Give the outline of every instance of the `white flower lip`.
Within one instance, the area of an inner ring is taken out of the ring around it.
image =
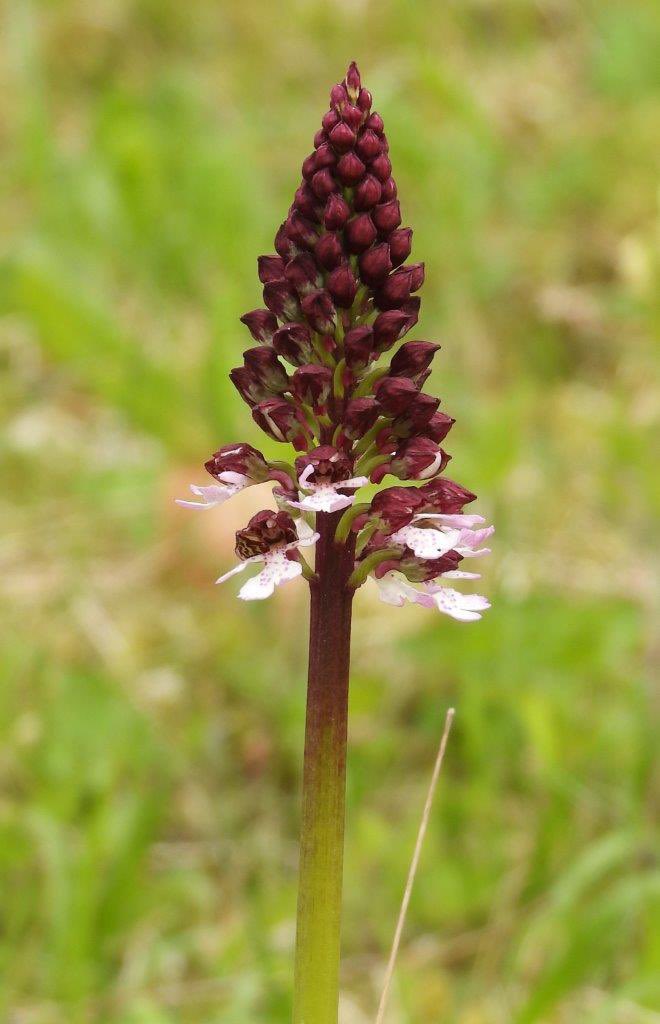
[[[263,563],[263,569],[255,576],[249,579],[241,588],[238,595],[243,600],[262,600],[272,595],[275,588],[302,575],[302,566],[300,562],[287,557],[287,552],[315,544],[319,537],[303,519],[296,521],[298,540],[285,544],[278,545],[265,554],[253,556],[244,560],[217,579],[215,583],[221,583],[235,575],[243,572],[250,563]]]

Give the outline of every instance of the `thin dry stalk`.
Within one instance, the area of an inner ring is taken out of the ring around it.
[[[449,708],[446,714],[443,732],[435,762],[420,824],[396,927],[375,1024],[384,1024],[385,1014],[392,980],[412,890],[420,859],[423,844],[428,825],[433,801],[445,754],[448,739],[455,713],[455,708]]]

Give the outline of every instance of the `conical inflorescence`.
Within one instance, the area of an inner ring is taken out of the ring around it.
[[[440,580],[478,577],[457,567],[463,559],[486,553],[483,543],[492,532],[481,517],[463,512],[476,495],[442,475],[450,457],[441,446],[455,420],[439,409],[439,399],[422,391],[438,345],[422,340],[401,341],[417,324],[425,265],[411,262],[412,232],[403,222],[383,123],[353,62],[343,82],[334,86],[311,153],[302,163],[302,179],[287,217],[275,235],[275,253],[257,259],[264,306],[240,317],[255,341],[229,376],[260,427],[270,437],[297,449],[295,463],[271,462],[249,444],[224,446],[205,463],[215,483],[191,488],[197,500],[180,503],[201,509],[218,505],[248,484],[272,479],[278,511],[260,511],[236,537],[240,564],[221,580],[255,562],[264,563],[259,573],[241,588],[241,598],[266,598],[278,584],[309,571],[299,548],[315,543],[314,517],[347,509],[336,531],[339,544],[353,531],[357,535],[354,586],[373,576],[384,601],[398,605],[410,600],[466,621],[480,618],[489,601],[479,595],[459,593]],[[380,484],[388,475],[407,484],[382,488],[371,500],[355,504],[357,490],[369,483]]]

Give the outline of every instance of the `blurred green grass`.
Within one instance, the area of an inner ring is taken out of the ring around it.
[[[652,528],[660,503],[657,467],[658,205],[657,129],[660,115],[660,15],[646,0],[463,2],[210,3],[7,0],[2,36],[0,354],[3,400],[0,590],[2,596],[0,874],[3,879],[0,1007],[9,1024],[230,1024],[288,1020],[304,693],[305,604],[302,588],[261,608],[244,607],[210,583],[232,559],[231,533],[260,501],[253,493],[216,518],[190,521],[171,506],[213,446],[238,438],[261,443],[225,377],[247,341],[237,316],[259,302],[254,258],[270,249],[332,84],[355,57],[386,121],[404,210],[428,272],[419,337],[439,338],[444,346],[433,383],[458,421],[452,440],[456,476],[477,491],[499,530],[487,584],[494,610],[474,629],[381,607],[361,592],[355,629],[345,923],[344,1024],[371,1021],[444,709],[455,703],[458,718],[412,904],[391,1013],[392,1024],[649,1024],[660,1019],[660,875],[654,818],[657,811],[657,557]]]

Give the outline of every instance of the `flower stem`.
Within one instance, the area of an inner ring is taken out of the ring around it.
[[[311,581],[310,642],[303,786],[293,1024],[337,1024],[339,980],[340,932],[344,826],[348,688],[352,594],[348,586],[354,559],[354,536],[350,536],[345,544],[335,544],[334,535],[341,513],[318,515],[319,540],[316,547],[316,579]]]

